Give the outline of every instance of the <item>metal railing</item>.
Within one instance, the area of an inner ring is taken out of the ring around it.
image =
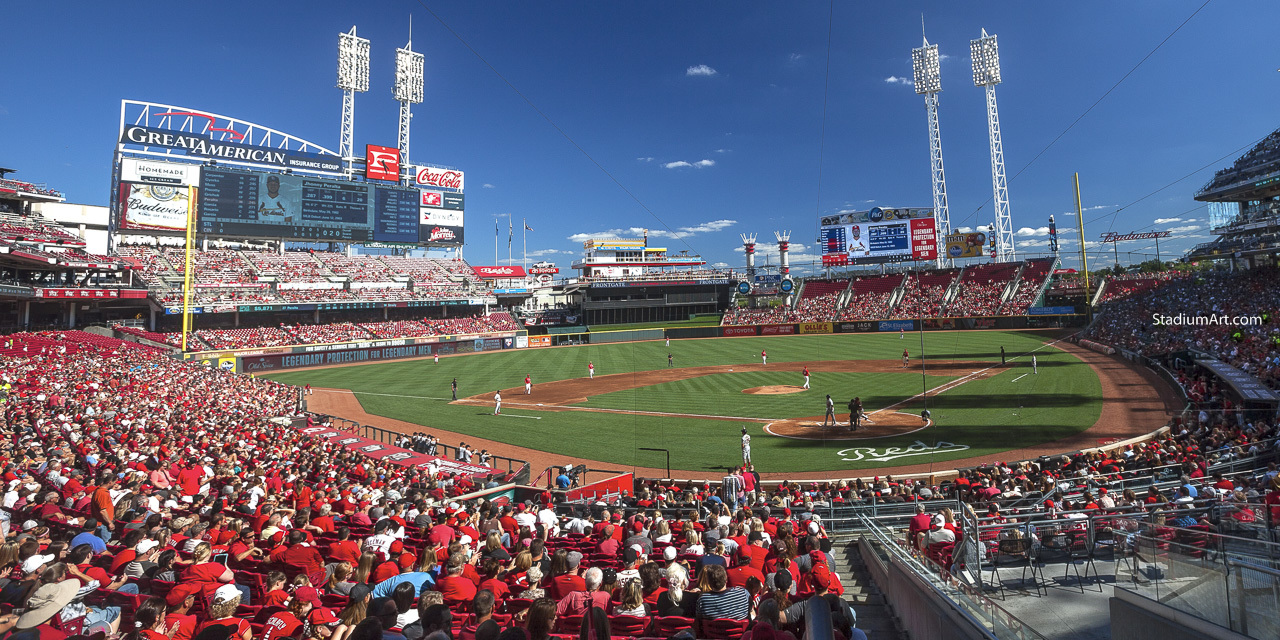
[[[394,446],[397,440],[406,434],[370,425],[365,425],[342,417],[311,413],[317,422],[328,421],[335,428],[385,444]],[[526,461],[499,455],[491,455],[491,466],[497,473],[504,463],[508,474],[515,474],[513,480],[519,484],[527,483],[529,479],[530,469]],[[457,460],[458,447],[437,442],[435,455],[452,460]]]
[[[1044,640],[1044,636],[984,595],[980,590],[966,584],[925,557],[902,546],[892,533],[870,518],[860,517],[859,528],[867,539],[868,545],[883,563],[893,562],[912,573],[931,588],[935,596],[952,604],[955,610],[988,638],[1003,640]]]

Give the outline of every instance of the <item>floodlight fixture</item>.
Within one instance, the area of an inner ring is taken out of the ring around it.
[[[989,35],[983,28],[981,38],[971,40],[971,52],[974,86],[993,86],[1002,82],[1001,76],[999,54],[996,35]]]
[[[370,50],[370,40],[356,36],[356,28],[354,25],[349,32],[339,34],[339,45],[337,87],[345,91],[364,92],[368,91],[369,85]]]
[[[395,66],[395,83],[393,89],[395,101],[404,102],[414,104],[421,104],[424,99],[424,54],[412,51],[407,44],[406,48],[396,49]]]
[[[924,95],[941,91],[938,45],[931,45],[925,40],[923,46],[912,50],[913,77],[916,94]]]

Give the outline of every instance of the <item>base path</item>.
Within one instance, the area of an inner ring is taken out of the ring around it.
[[[988,456],[952,460],[935,464],[919,463],[853,471],[779,472],[761,474],[764,480],[817,480],[897,474],[937,472],[985,464],[998,460],[1009,461],[1026,459],[1098,446],[1101,441],[1132,438],[1152,432],[1165,424],[1170,414],[1183,408],[1175,392],[1157,375],[1144,367],[1130,364],[1118,357],[1099,354],[1066,342],[1059,342],[1054,345],[1075,356],[1090,366],[1100,378],[1103,400],[1101,415],[1095,424],[1087,430],[1056,441]],[[593,469],[631,470],[639,476],[658,478],[665,476],[665,469],[636,467],[529,449],[367,413],[354,394],[345,389],[318,389],[307,399],[310,410],[406,434],[421,432],[430,433],[446,443],[464,442],[473,447],[486,449],[494,454],[529,461],[535,476],[547,467],[570,463],[587,465]],[[774,370],[799,372],[805,363],[780,363],[772,365],[754,364],[676,369],[664,369],[634,374],[597,375],[595,380],[571,380],[533,385],[540,401],[546,403],[545,389],[558,385],[567,386],[557,392],[566,400],[594,395],[582,391],[572,392],[573,384],[594,385],[610,378],[617,378],[615,391],[642,385],[630,381],[647,373],[660,383],[663,375],[672,380],[725,372],[732,368],[738,371]],[[951,369],[928,362],[928,371],[946,375],[965,375],[993,365],[988,362],[955,363]],[[843,361],[851,371],[869,370],[854,366],[881,367],[880,371],[903,371],[900,360]],[[702,470],[672,469],[672,476],[682,479],[718,479],[718,475]],[[521,399],[524,390],[522,386],[504,390],[504,406]],[[489,395],[481,404],[492,406],[492,394]],[[918,371],[919,362],[913,359],[912,370]],[[704,372],[691,374],[681,373],[699,370]]]

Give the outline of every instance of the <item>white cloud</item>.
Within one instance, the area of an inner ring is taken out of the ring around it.
[[[709,233],[723,230],[737,224],[737,220],[725,219],[720,219],[689,226],[680,227],[674,231],[669,231],[665,229],[647,229],[649,238],[661,238],[680,239],[703,233]],[[626,229],[616,228],[594,233],[580,233],[571,235],[567,239],[574,242],[582,242],[592,239],[616,237],[622,237],[641,238],[647,230],[641,227],[631,227]]]
[[[695,168],[705,168],[715,166],[715,160],[704,159],[694,162],[682,161],[684,160],[665,163],[661,166],[668,169]]]
[[[1187,225],[1183,226],[1175,227],[1165,230],[1173,233],[1183,233],[1200,230],[1202,227],[1199,225]]]
[[[492,189],[496,187],[492,184],[488,183],[484,183],[481,188]]]
[[[646,162],[646,163],[654,161],[654,157],[637,157],[636,160],[640,162]]]
[[[1173,217],[1175,218],[1158,218],[1153,221],[1153,223],[1158,225],[1163,224],[1181,222],[1184,220],[1181,218]]]
[[[793,63],[797,63],[805,59],[806,55],[799,53],[791,53],[788,57],[789,62]]]
[[[975,230],[971,227],[965,226],[963,227],[956,228],[952,231],[958,233],[971,233]]]
[[[914,87],[914,83],[910,78],[894,76],[890,76],[886,78],[883,81],[889,84],[897,84]]]
[[[712,76],[718,73],[715,69],[705,64],[701,64],[688,67],[686,71],[686,76]]]
[[[726,149],[720,148],[722,149],[717,149],[713,152],[723,154],[728,152],[728,150]]]
[[[1027,248],[1043,247],[1051,245],[1048,240],[1020,240],[1016,242],[1016,246],[1018,249]]]
[[[940,53],[939,58],[940,62],[943,61],[949,60],[952,56],[945,54]]]
[[[1049,231],[1048,226],[1036,228],[1025,227],[1018,229],[1014,234],[1019,237],[1035,237],[1048,235]]]
[[[545,249],[538,250],[530,251],[526,254],[530,258],[537,258],[559,254],[572,254],[573,252],[567,250]]]
[[[711,267],[716,268],[728,268],[730,267],[729,263],[723,262],[715,262],[710,265]]]

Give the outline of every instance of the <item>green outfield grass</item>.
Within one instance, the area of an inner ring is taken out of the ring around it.
[[[867,334],[673,340],[669,349],[660,341],[507,351],[447,357],[438,364],[426,359],[273,374],[267,377],[291,384],[352,389],[369,413],[441,429],[545,451],[594,459],[623,466],[662,466],[663,454],[639,451],[639,447],[670,448],[672,468],[714,473],[739,460],[740,427],[747,426],[753,436],[753,458],[759,471],[837,471],[934,462],[992,454],[1063,438],[1094,425],[1101,411],[1101,385],[1093,371],[1075,357],[1048,345],[1044,333],[988,332],[927,332],[924,345],[928,359],[999,362],[999,347],[1004,346],[1010,357],[1036,350],[1040,372],[1032,375],[1028,356],[988,378],[972,380],[927,401],[936,427],[912,434],[868,441],[828,443],[781,438],[764,433],[762,423],[587,412],[548,412],[509,408],[503,414],[539,416],[540,420],[492,416],[491,408],[449,404],[449,381],[457,376],[460,396],[491,394],[495,389],[519,386],[528,373],[536,383],[586,376],[587,362],[594,362],[598,375],[666,368],[669,350],[677,366],[758,365],[761,348],[768,350],[770,364],[803,361],[897,359],[905,346],[916,359],[921,347],[919,334]],[[594,396],[582,406],[708,415],[777,418],[822,415],[826,393],[840,400],[860,394],[869,412],[899,402],[954,378],[903,372],[875,374],[813,371],[812,391],[792,395],[754,396],[741,393],[744,388],[774,384],[801,384],[799,371],[751,371],[746,369]],[[947,451],[878,461],[888,447],[906,447],[919,440],[933,447],[939,440],[958,445]],[[902,410],[916,412],[925,407],[915,402]]]

